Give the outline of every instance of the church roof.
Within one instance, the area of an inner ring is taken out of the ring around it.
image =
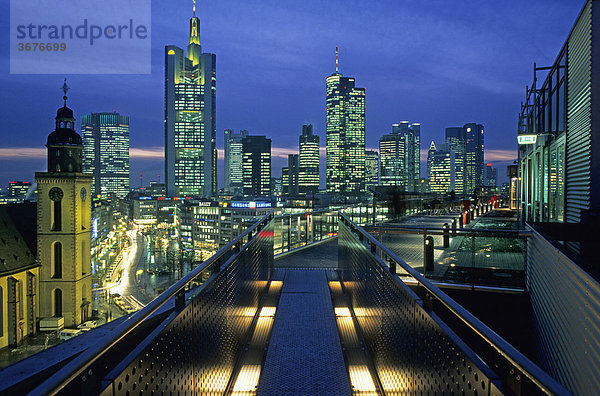
[[[19,232],[5,209],[0,206],[0,276],[6,276],[26,270],[40,265],[33,254],[27,244]]]

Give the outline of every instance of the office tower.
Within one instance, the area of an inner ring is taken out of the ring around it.
[[[497,185],[497,168],[493,168],[491,163],[487,163],[485,169],[485,186],[488,187],[496,187]]]
[[[319,169],[320,157],[319,136],[313,134],[313,126],[310,124],[302,126],[302,134],[299,138],[299,193],[304,194],[317,192],[320,184],[320,176]]]
[[[237,133],[230,129],[224,129],[224,147],[225,187],[225,191],[226,193],[235,195],[242,194],[243,184],[243,180],[242,163],[243,159],[242,146],[242,139],[248,135],[248,130],[242,130],[238,133]]]
[[[9,181],[8,188],[8,195],[12,197],[25,197],[31,187],[31,182],[19,181]]]
[[[467,191],[465,183],[465,136],[463,127],[449,127],[445,129],[445,143],[455,154],[455,191],[456,195],[463,195],[467,194]]]
[[[372,188],[379,185],[379,156],[378,151],[368,150],[365,153],[365,187],[367,188],[371,187]]]
[[[37,250],[41,264],[39,288],[40,317],[64,317],[65,327],[75,326],[87,320],[91,312],[92,285],[91,264],[91,214],[90,193],[92,182],[92,174],[82,173],[82,159],[83,145],[81,136],[74,129],[75,121],[72,110],[66,106],[66,94],[67,88],[66,83],[63,87],[65,93],[63,107],[58,109],[56,119],[56,129],[48,136],[47,145],[48,172],[36,172],[35,177],[38,188]]]
[[[446,128],[446,143],[450,150],[454,151],[455,155],[456,194],[461,195],[471,195],[477,188],[485,185],[484,170],[484,126],[472,122],[461,127],[452,127]]]
[[[116,112],[110,113],[94,113],[82,116],[83,160],[83,171],[93,174],[92,195],[106,197],[111,196],[123,198],[129,193],[130,182],[129,167],[129,116],[123,116]]]
[[[359,195],[365,191],[364,183],[365,175],[365,89],[355,87],[355,77],[343,77],[338,71],[336,50],[336,72],[326,78],[326,186],[328,192],[344,196]]]
[[[404,121],[399,124],[392,124],[392,133],[381,137],[379,143],[380,167],[380,185],[400,187],[408,192],[415,192],[418,188],[420,180],[420,123],[411,124],[407,121]]]
[[[271,193],[271,139],[268,139],[264,136],[254,136],[248,135],[242,139],[243,163],[243,192],[244,196],[258,197],[259,196],[269,196]]]
[[[194,14],[190,21],[190,38],[186,55],[180,47],[169,45],[165,47],[165,177],[167,196],[199,196],[210,197],[217,193],[216,107],[216,55],[211,53],[203,53],[200,43],[200,20]]]
[[[283,193],[290,195],[298,195],[299,191],[299,154],[289,154],[288,157],[288,166],[283,168],[282,169],[282,177]]]
[[[472,194],[476,189],[485,185],[484,180],[484,126],[474,123],[464,124],[465,138],[465,157],[464,161],[465,171],[465,194]]]
[[[427,164],[427,177],[429,180],[429,190],[433,193],[445,195],[455,190],[455,153],[446,145],[435,146],[433,140],[428,151]]]

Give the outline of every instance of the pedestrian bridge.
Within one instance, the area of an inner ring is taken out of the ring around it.
[[[124,320],[111,332],[68,358],[40,370],[7,380],[2,389],[6,393],[131,395],[139,394],[254,395],[372,395],[445,394],[490,395],[570,394],[568,390],[455,301],[419,271],[404,261],[378,239],[375,231],[367,231],[346,214],[336,213],[335,232],[321,228],[321,234],[332,238],[317,238],[299,233],[315,232],[314,225],[293,231],[289,220],[288,235],[297,234],[306,243],[282,249],[285,233],[275,232],[285,221],[271,214],[264,217],[231,243],[179,281],[141,310]]]

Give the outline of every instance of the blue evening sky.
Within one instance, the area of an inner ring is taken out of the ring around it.
[[[311,123],[325,145],[325,77],[335,71],[335,46],[340,46],[340,73],[356,77],[357,86],[366,88],[366,122],[367,148],[377,148],[379,136],[391,130],[391,124],[404,120],[421,123],[422,150],[428,148],[432,139],[442,144],[445,127],[474,122],[485,124],[486,160],[499,167],[500,181],[505,180],[505,167],[516,155],[516,130],[520,101],[524,98],[525,86],[531,83],[533,64],[548,65],[553,62],[583,5],[584,0],[515,0],[493,1],[470,0],[292,1],[271,0],[251,1],[220,0],[211,2],[198,1],[197,13],[201,20],[201,42],[203,50],[217,54],[217,138],[219,148],[223,148],[223,128],[246,129],[252,134],[265,134],[273,141],[273,176],[279,176],[287,154],[296,151],[302,123]],[[162,175],[164,44],[187,46],[189,21],[192,11],[191,1],[152,0],[152,74],[145,75],[9,75],[9,1],[0,4],[0,29],[4,51],[0,58],[2,139],[0,143],[0,185],[4,186],[9,180],[33,180],[34,171],[45,171],[44,143],[53,126],[55,111],[62,104],[60,87],[64,77],[68,77],[70,105],[79,123],[82,114],[104,111],[117,111],[130,117],[132,186],[139,186],[139,174],[144,173],[144,185]],[[220,160],[219,183],[222,187],[222,164]]]

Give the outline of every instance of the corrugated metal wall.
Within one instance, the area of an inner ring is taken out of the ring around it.
[[[574,394],[589,395],[596,395],[600,394],[600,338],[600,285],[591,277],[536,232],[532,231],[533,235],[528,244],[528,288],[530,295],[538,348],[538,364]]]
[[[592,0],[588,0],[581,15],[569,37],[567,53],[568,60],[567,73],[567,131],[566,154],[566,221],[578,223],[581,218],[581,210],[589,209],[590,205],[591,141],[591,42]]]

